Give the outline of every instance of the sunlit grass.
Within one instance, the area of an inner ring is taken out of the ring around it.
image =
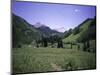
[[[82,52],[84,51],[79,51],[72,49],[73,50],[69,49],[64,49],[60,48],[62,49],[54,48],[31,48],[27,47],[25,48],[14,48],[12,52],[13,56],[12,55],[13,59],[13,72],[16,73],[20,73],[35,72],[41,72],[56,71],[54,67],[51,65],[52,63],[59,67],[61,67],[61,71],[64,70],[71,70],[86,69],[95,69],[96,67],[96,62],[95,55],[94,53]],[[71,68],[70,66],[71,63]]]

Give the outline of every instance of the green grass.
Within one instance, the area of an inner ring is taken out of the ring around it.
[[[73,33],[66,38],[62,40],[64,41],[62,42],[76,42],[77,40],[80,36],[80,35],[84,33],[84,31],[86,31],[87,30],[89,25],[90,25],[91,21],[91,20],[83,24],[80,28],[81,32],[75,35]]]
[[[12,65],[13,63],[13,72],[16,73],[20,73],[35,72],[41,72],[56,71],[71,70],[86,69],[95,69],[96,67],[96,61],[95,57],[96,58],[94,53],[91,53],[80,51],[68,49],[64,49],[60,48],[62,49],[54,48],[31,48],[28,47],[24,48],[14,48],[12,52],[13,61]],[[50,65],[53,64],[54,64],[54,66]],[[57,68],[59,69],[56,69]]]

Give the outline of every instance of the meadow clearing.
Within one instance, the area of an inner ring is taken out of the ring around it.
[[[25,47],[21,48],[13,48],[12,58],[12,62],[13,66],[12,67],[13,73],[29,73],[44,72],[59,71],[67,71],[88,69],[95,69],[96,67],[96,54],[91,52],[85,52],[80,50],[80,51],[76,49],[75,51],[75,49],[71,49],[57,48],[48,48],[50,47],[44,48],[42,47],[38,48],[28,47]]]

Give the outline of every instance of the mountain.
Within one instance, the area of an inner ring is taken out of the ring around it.
[[[45,36],[57,35],[61,36],[62,34],[62,33],[52,29],[49,27],[45,25],[40,23],[41,22],[36,22],[38,23],[34,24],[34,27],[38,28],[36,29],[42,32]]]
[[[45,26],[39,22],[38,22],[32,26],[35,26],[33,27],[40,28],[38,27]]]
[[[91,19],[89,18],[87,19],[79,25],[73,29],[69,29],[71,30],[65,32],[64,35],[65,36],[63,40],[63,42],[82,42],[86,40],[89,40],[97,38],[96,37],[96,20],[95,19],[97,18]]]
[[[12,41],[13,47],[18,47],[20,45],[26,44],[30,44],[32,41],[41,39],[43,35],[48,37],[52,35],[57,35],[61,36],[62,33],[56,31],[51,29],[48,27],[39,23],[38,24],[37,28],[36,25],[32,25],[27,22],[27,21],[20,17],[14,14],[12,14]]]
[[[39,36],[40,38],[41,32],[37,30],[34,26],[31,25],[26,21],[22,18],[18,16],[17,16],[14,14],[12,14],[12,37],[13,47],[17,47],[19,45],[24,44],[28,44],[32,42],[33,40],[38,38]]]
[[[57,35],[61,35],[61,33],[55,30],[50,29],[48,26],[43,25],[37,28],[37,29],[42,32],[47,36],[54,35],[54,34]]]

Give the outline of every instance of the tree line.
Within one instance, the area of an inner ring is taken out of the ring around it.
[[[42,39],[38,39],[34,42],[36,42],[36,48],[37,46],[38,48],[40,43],[42,47],[48,47],[49,45],[48,46],[49,42],[53,48],[53,46],[56,42],[57,44],[57,48],[63,48],[63,44],[62,39],[60,36],[56,35],[46,36],[42,35],[41,38]]]

